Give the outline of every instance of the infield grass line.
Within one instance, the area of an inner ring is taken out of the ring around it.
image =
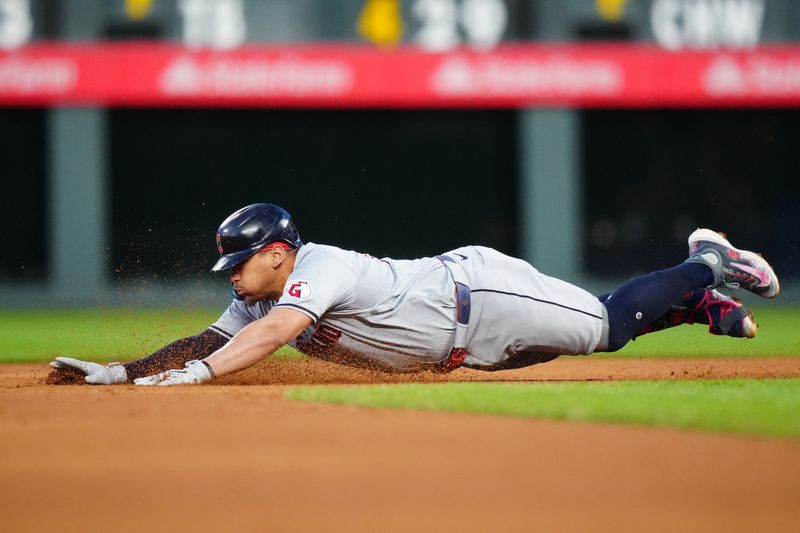
[[[462,412],[547,419],[644,425],[781,437],[800,438],[800,378],[771,379],[688,380],[548,383],[481,383],[405,384],[333,387],[329,386],[299,386],[288,389],[285,396],[289,399],[353,405],[374,408],[391,408]]]
[[[220,316],[222,309],[155,309],[96,308],[90,309],[16,310],[0,310],[0,362],[44,362],[56,355],[66,355],[101,362],[129,360],[144,356],[176,339],[195,334],[209,326]],[[754,313],[762,328],[756,339],[738,339],[709,335],[703,325],[682,326],[638,338],[614,354],[598,354],[594,357],[612,358],[641,357],[760,357],[800,355],[800,307],[765,307],[755,309]],[[290,358],[303,356],[286,346],[277,356]]]

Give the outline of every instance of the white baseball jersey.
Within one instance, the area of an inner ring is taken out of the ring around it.
[[[454,281],[445,265],[435,257],[410,260],[382,259],[330,246],[307,243],[298,250],[293,270],[278,301],[262,301],[250,305],[235,299],[212,328],[226,337],[231,337],[249,323],[263,317],[274,307],[284,307],[306,314],[314,323],[290,344],[308,355],[347,364],[399,371],[414,371],[437,366],[446,360],[454,343],[456,324],[456,303]],[[589,354],[599,342],[603,324],[602,305],[594,296],[573,285],[541,274],[526,262],[506,256],[490,248],[469,246],[447,253],[463,266],[470,284],[472,303],[468,328],[465,366],[493,369],[515,358],[529,364],[541,360],[542,354]]]

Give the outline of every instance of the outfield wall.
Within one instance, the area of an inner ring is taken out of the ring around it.
[[[55,298],[62,304],[103,300],[157,302],[167,284],[188,285],[190,291],[224,291],[224,281],[206,271],[215,256],[213,233],[220,220],[237,207],[253,201],[274,201],[291,209],[306,240],[331,243],[376,254],[405,257],[433,254],[466,243],[480,243],[529,258],[545,271],[579,283],[607,287],[626,276],[679,261],[685,253],[685,235],[699,224],[726,230],[740,244],[763,251],[789,285],[798,277],[794,231],[800,211],[792,157],[799,119],[797,110],[676,111],[654,110],[523,111],[499,110],[294,110],[130,109],[53,111],[34,109],[0,111],[1,120],[16,127],[2,130],[7,179],[14,190],[0,214],[3,227],[15,229],[2,266],[2,301],[11,305]],[[57,142],[58,129],[71,120],[104,130],[104,135],[68,135]],[[104,155],[92,162],[92,149]],[[554,180],[549,168],[562,174]]]

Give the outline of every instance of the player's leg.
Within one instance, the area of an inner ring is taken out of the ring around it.
[[[608,319],[608,343],[604,351],[617,351],[637,335],[640,330],[659,319],[673,307],[682,303],[682,295],[713,284],[714,278],[710,268],[705,265],[694,263],[684,263],[677,266],[643,275],[632,279],[613,291],[603,303],[607,309]]]
[[[702,229],[694,232],[689,239],[690,257],[681,265],[635,278],[611,293],[604,303],[608,312],[609,326],[607,351],[616,351],[633,338],[643,327],[656,321],[681,300],[681,295],[703,288],[712,289],[720,286],[739,287],[766,298],[774,298],[780,291],[778,280],[769,264],[756,253],[735,249],[725,237],[708,230]]]
[[[751,311],[744,306],[740,299],[726,295],[717,290],[698,289],[683,296],[681,303],[674,305],[663,315],[637,332],[634,339],[640,336],[685,324],[702,324],[707,325],[710,334],[728,336],[739,338],[753,338],[757,334],[758,326]],[[598,297],[602,303],[608,298],[610,292]]]

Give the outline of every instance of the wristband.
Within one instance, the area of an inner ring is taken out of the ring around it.
[[[199,361],[204,364],[208,370],[210,375],[212,379],[216,377],[215,374],[215,373],[211,366],[204,360]]]

